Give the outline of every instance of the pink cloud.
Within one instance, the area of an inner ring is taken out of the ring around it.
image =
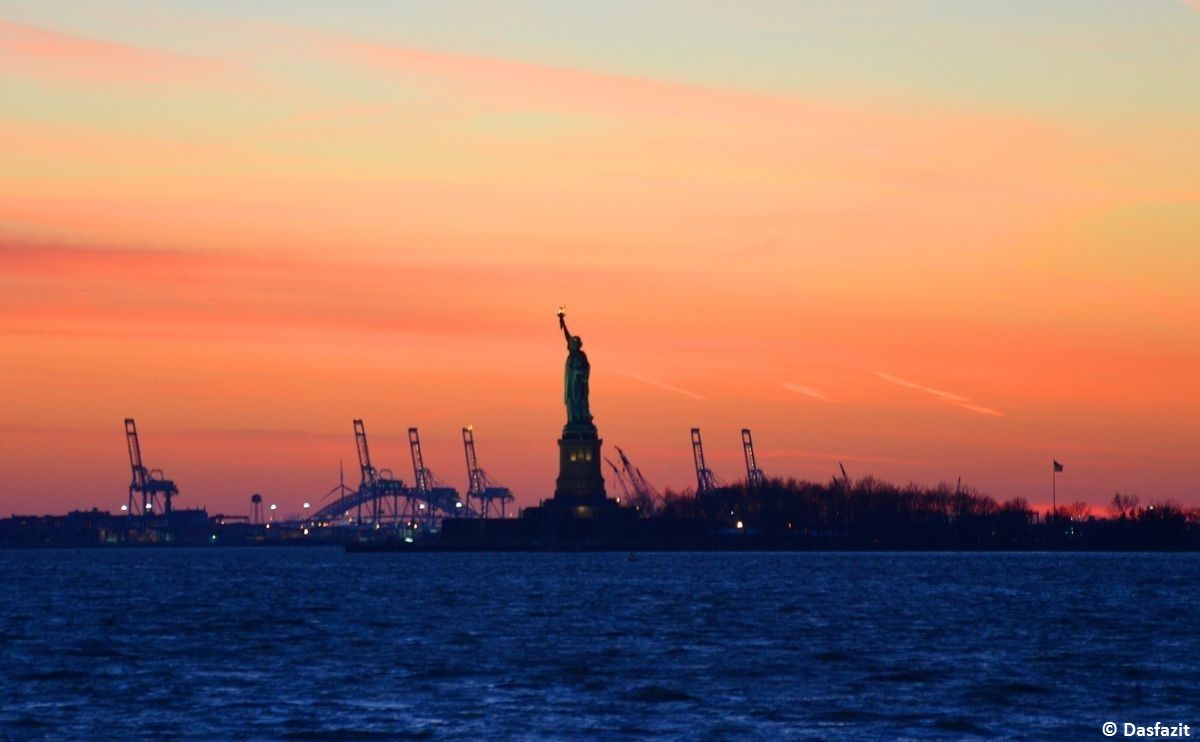
[[[262,338],[279,332],[329,336],[351,333],[458,336],[477,333],[507,336],[519,321],[503,310],[517,300],[507,288],[520,282],[536,294],[550,294],[562,276],[554,266],[479,264],[468,266],[452,261],[410,261],[387,258],[325,257],[266,250],[247,253],[213,250],[171,250],[20,240],[0,235],[0,282],[8,282],[11,288],[0,296],[0,330],[34,335],[137,336],[152,331],[199,338]],[[598,285],[624,278],[624,274],[600,270],[594,278]],[[473,287],[452,302],[445,302],[446,286]],[[651,380],[641,379],[684,395],[696,394]],[[397,294],[397,285],[410,287]]]
[[[121,81],[144,82],[170,82],[220,71],[220,65],[211,61],[170,52],[143,48],[122,43],[96,40],[0,20],[0,64],[7,68],[21,68],[53,78],[92,83]]]
[[[1018,133],[1026,142],[1051,140],[1060,145],[1062,133],[1044,123],[1024,117],[971,114],[960,110],[909,108],[908,112],[855,107],[816,98],[697,84],[512,59],[405,47],[279,27],[257,27],[258,33],[269,33],[340,60],[416,82],[434,80],[441,86],[450,85],[477,99],[508,107],[516,105],[548,105],[613,115],[655,115],[670,119],[699,117],[745,125],[747,117],[819,138],[832,137],[848,150],[862,150],[862,143],[883,128],[889,132],[889,144],[915,138],[926,141],[932,121],[937,131],[979,128],[985,137],[991,132],[1010,137]],[[873,157],[907,156],[903,146],[887,152],[874,151]],[[952,147],[952,140],[940,135],[936,140],[941,147]]]

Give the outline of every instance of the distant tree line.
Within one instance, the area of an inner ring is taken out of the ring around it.
[[[743,482],[704,493],[668,491],[656,502],[643,508],[643,514],[661,518],[701,520],[722,531],[737,532],[772,543],[820,547],[882,549],[1021,549],[1056,548],[1122,550],[1200,549],[1200,508],[1186,508],[1172,501],[1156,501],[1143,507],[1138,497],[1119,493],[1113,497],[1106,517],[1097,517],[1086,503],[1076,502],[1059,506],[1056,513],[1035,513],[1025,498],[1014,498],[1001,502],[972,488],[943,484],[931,488],[912,484],[903,487],[870,477],[854,481],[840,477],[823,484],[791,479],[771,479],[753,488]]]

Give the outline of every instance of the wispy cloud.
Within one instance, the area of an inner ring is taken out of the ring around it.
[[[1200,13],[1200,0],[1182,0],[1183,3],[1194,10]]]
[[[21,290],[0,292],[0,334],[11,332],[59,337],[61,333],[110,338],[123,338],[163,332],[186,338],[259,338],[265,343],[299,331],[315,343],[320,337],[333,341],[349,332],[451,337],[466,334],[506,335],[516,326],[496,309],[509,301],[501,288],[523,280],[532,292],[549,293],[561,276],[557,268],[478,261],[466,266],[452,261],[415,261],[394,258],[319,256],[283,251],[246,251],[150,249],[57,241],[35,241],[7,237],[0,228],[0,285],[15,284]],[[439,293],[456,276],[482,288],[447,306],[436,300]],[[393,285],[403,279],[417,282],[410,296],[396,297]],[[601,270],[608,282],[624,278]]]
[[[786,389],[790,391],[829,403],[837,403],[837,401],[830,397],[825,391],[812,387],[786,382],[781,385]]]
[[[985,406],[972,403],[962,402],[955,402],[956,405],[964,409],[982,414],[999,417],[1005,416],[1005,413],[993,409]]]
[[[694,399],[703,401],[707,399],[698,393],[681,388],[661,381],[656,379],[628,372],[621,372],[626,376],[633,379],[648,385],[688,397]]]
[[[92,39],[0,20],[0,59],[18,63],[54,77],[92,83],[104,81],[173,82],[223,71],[223,66],[212,61],[166,51],[139,47],[118,42]]]
[[[920,391],[951,401],[960,402],[966,402],[970,399],[961,395],[930,387],[906,380],[881,371],[876,371],[876,375],[886,381],[893,384]]]
[[[883,380],[896,385],[915,390],[934,396],[963,409],[981,414],[998,417],[1004,417],[1005,413],[977,403],[963,395],[927,386],[895,376],[886,372],[876,371],[876,375]]]

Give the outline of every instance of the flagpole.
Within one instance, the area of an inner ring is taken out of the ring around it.
[[[1056,478],[1058,471],[1058,467],[1056,461],[1052,465],[1052,530],[1052,542],[1055,547],[1057,546],[1057,519],[1056,496]]]

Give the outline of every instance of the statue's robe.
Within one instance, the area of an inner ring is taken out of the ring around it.
[[[569,425],[586,425],[592,422],[589,406],[589,388],[590,364],[585,353],[580,349],[576,348],[570,350],[566,363],[564,387],[564,401],[567,409]]]

